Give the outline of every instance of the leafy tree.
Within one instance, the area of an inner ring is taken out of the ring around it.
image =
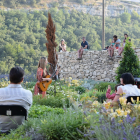
[[[120,80],[120,78],[122,74],[128,72],[132,74],[134,76],[139,76],[140,74],[140,66],[138,57],[135,53],[132,47],[131,41],[130,43],[128,39],[127,38],[126,44],[124,48],[124,53],[123,51],[124,58],[123,56],[121,63],[120,61],[120,66],[118,67],[117,72],[116,80],[119,84]]]
[[[131,15],[128,13],[127,12],[123,13],[120,17],[122,22],[125,23],[130,23],[131,21]]]

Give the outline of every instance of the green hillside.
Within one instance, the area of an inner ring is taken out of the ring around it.
[[[46,43],[45,30],[47,22],[47,18],[48,14],[47,11],[35,11],[31,12],[11,10],[12,11],[0,11],[0,67],[0,73],[8,73],[10,68],[16,65],[20,65],[25,69],[26,73],[35,72],[37,67],[38,61],[41,55],[47,56],[47,53],[45,43]],[[67,10],[58,10],[57,8],[53,8],[49,10],[51,12],[54,22],[56,26],[56,41],[58,45],[63,37],[66,41],[68,51],[77,50],[80,48],[81,39],[84,35],[86,37],[91,49],[96,50],[100,50],[101,46],[102,34],[101,17],[92,16],[88,14],[81,13],[73,10],[70,14]],[[134,44],[134,46],[140,47],[140,17],[137,13],[133,12],[132,16],[127,13],[122,14],[119,18],[106,18],[106,29],[105,27],[106,35],[106,45],[110,45],[110,43],[114,34],[118,35],[122,41],[124,39],[123,34],[128,33]]]

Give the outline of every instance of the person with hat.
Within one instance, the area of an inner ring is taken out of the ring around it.
[[[59,46],[59,52],[66,52],[66,46],[64,38],[63,40],[62,38],[61,43]]]

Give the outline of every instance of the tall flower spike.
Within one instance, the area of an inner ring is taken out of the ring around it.
[[[48,24],[45,31],[46,32],[46,36],[47,40],[46,46],[48,54],[48,62],[52,64],[54,66],[53,70],[50,66],[49,71],[51,74],[52,74],[55,69],[55,68],[57,64],[58,57],[56,53],[56,49],[57,45],[55,41],[55,30],[56,32],[55,26],[54,24],[50,13],[48,13]]]

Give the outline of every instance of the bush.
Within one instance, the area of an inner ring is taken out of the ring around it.
[[[120,78],[122,74],[128,72],[132,74],[134,76],[138,76],[136,77],[140,76],[140,68],[138,56],[137,56],[132,48],[132,46],[131,42],[128,41],[128,38],[126,41],[126,45],[125,45],[123,54],[124,56],[122,59],[122,61],[120,61],[120,65],[117,70],[116,73],[117,73],[116,80],[119,84],[120,80]]]
[[[108,86],[109,85],[110,85],[112,90],[115,90],[116,83],[104,82],[102,82],[98,84],[95,84],[94,89],[96,89],[100,91],[104,91],[107,90]]]
[[[52,112],[56,114],[63,114],[64,112],[64,110],[60,108],[54,108],[48,107],[44,105],[34,105],[30,108],[29,112],[28,117],[36,118],[40,117],[44,115],[47,115],[49,113],[47,112]]]
[[[88,92],[86,92],[86,93],[81,95],[80,98],[81,100],[82,98],[85,99],[82,97],[91,97],[89,98],[93,97],[95,97],[93,98],[99,102],[102,102],[106,100],[106,91],[92,90]]]
[[[48,112],[48,114],[47,116],[43,116],[39,118],[29,118],[24,124],[19,126],[15,131],[13,131],[8,135],[2,138],[2,140],[13,140],[17,139],[24,140],[32,140],[30,139],[38,140],[42,140],[40,139],[47,140],[68,140],[81,139],[82,137],[82,135],[76,130],[78,129],[83,132],[86,127],[89,126],[89,123],[85,123],[83,120],[83,114],[80,110],[74,111],[70,109],[65,113],[63,114],[56,114],[53,112]]]
[[[77,129],[81,129],[79,130],[83,131],[85,126],[89,124],[83,122],[83,113],[82,113],[79,111],[75,112],[69,111],[64,114],[61,114],[57,116],[50,113],[44,120],[41,125],[40,127],[40,131],[39,132],[45,136],[49,140],[55,140],[59,139],[60,140],[72,140],[82,138],[81,134],[78,133]]]
[[[38,95],[40,96],[33,96],[33,102],[34,100],[33,104],[42,105],[48,106],[54,108],[62,108],[65,101],[65,100],[66,99],[62,100],[63,98],[62,97],[57,95],[55,96],[49,96],[48,94],[46,98],[42,98],[42,95]]]
[[[86,92],[84,91],[86,91],[84,87],[79,86],[74,88],[76,89],[74,90],[78,91],[78,94],[82,94]]]
[[[101,92],[103,91],[95,91],[95,97],[97,97],[97,101],[102,103],[107,99],[106,96],[106,91]]]

